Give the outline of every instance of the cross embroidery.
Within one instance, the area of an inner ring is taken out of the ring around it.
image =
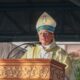
[[[43,22],[44,24],[47,20],[47,16],[45,15],[42,16]]]

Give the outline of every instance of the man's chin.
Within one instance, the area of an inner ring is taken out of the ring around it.
[[[49,45],[45,42],[43,42],[42,45]]]

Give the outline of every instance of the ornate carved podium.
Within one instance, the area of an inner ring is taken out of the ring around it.
[[[65,65],[58,62],[54,60],[40,59],[8,59],[6,60],[0,60],[0,80],[64,80],[65,72]]]

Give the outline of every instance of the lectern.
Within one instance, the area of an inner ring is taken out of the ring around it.
[[[58,62],[54,60],[42,59],[10,59],[4,60],[6,59],[1,59],[0,62],[0,80],[64,80],[65,74],[65,65]]]

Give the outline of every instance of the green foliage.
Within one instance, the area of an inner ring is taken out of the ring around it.
[[[76,78],[76,80],[80,80],[80,60],[77,60],[74,62],[75,66],[75,70],[74,74]]]

